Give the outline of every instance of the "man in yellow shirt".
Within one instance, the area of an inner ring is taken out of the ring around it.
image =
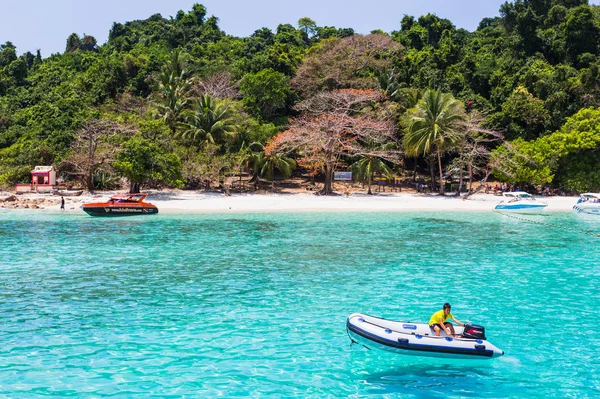
[[[436,336],[440,336],[441,330],[445,330],[448,336],[455,336],[455,331],[453,325],[447,320],[451,319],[463,327],[465,324],[454,318],[451,312],[451,306],[448,302],[443,305],[443,310],[436,312],[432,315],[428,324],[436,332]]]

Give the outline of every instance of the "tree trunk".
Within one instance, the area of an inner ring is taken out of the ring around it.
[[[435,161],[434,156],[432,156],[425,159],[429,168],[431,179],[431,192],[435,191],[435,186],[436,182],[435,175],[434,167],[433,165]]]
[[[413,178],[412,182],[415,183],[416,183],[417,171],[417,160],[415,157],[414,161]]]
[[[85,184],[88,191],[93,192],[95,189],[93,182],[93,173],[89,172],[84,176],[84,178]]]
[[[129,193],[132,194],[139,193],[140,191],[140,183],[137,183],[131,182],[130,185]]]
[[[323,188],[320,192],[317,193],[320,195],[329,195],[333,194],[332,184],[333,176],[333,166],[330,164],[326,164],[325,173],[324,187]]]
[[[469,173],[469,192],[472,192],[472,182],[473,184],[472,177],[472,166],[473,165],[469,164],[469,169],[468,167]]]
[[[274,193],[274,166],[272,163],[271,168],[271,172],[272,188],[272,193]]]
[[[484,178],[481,182],[482,183],[479,188],[475,191],[469,191],[466,195],[462,197],[464,201],[465,200],[468,199],[470,196],[481,190],[481,188],[485,186],[489,177],[493,171],[493,169],[491,169],[486,172],[486,176]]]
[[[459,159],[459,164],[460,166],[459,171],[460,175],[459,180],[459,185],[458,189],[456,193],[456,196],[460,196],[460,193],[462,189],[463,183],[463,172],[462,153]]]
[[[437,150],[438,164],[439,169],[440,185],[439,193],[440,195],[444,195],[444,189],[443,174],[441,160],[441,152],[438,146]]]
[[[372,195],[371,186],[371,180],[372,176],[370,173],[368,176],[368,195]]]

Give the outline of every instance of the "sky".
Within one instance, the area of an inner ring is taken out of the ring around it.
[[[301,17],[310,17],[320,26],[350,27],[359,33],[367,33],[375,29],[381,29],[388,32],[399,29],[401,20],[404,14],[419,16],[430,12],[450,20],[459,28],[475,30],[482,18],[498,16],[499,7],[506,0],[284,0],[102,0],[98,1],[82,0],[0,0],[0,44],[10,41],[16,46],[19,54],[40,49],[42,56],[46,57],[53,53],[64,51],[67,37],[72,33],[93,35],[101,45],[105,43],[113,22],[125,22],[138,19],[145,19],[158,12],[164,17],[175,16],[178,10],[190,11],[194,3],[201,3],[207,7],[208,15],[219,17],[221,30],[239,37],[248,36],[261,27],[276,28],[279,23],[296,24]],[[598,4],[600,0],[590,2]]]

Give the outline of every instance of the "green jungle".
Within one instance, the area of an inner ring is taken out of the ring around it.
[[[43,58],[41,52],[20,54],[11,41],[0,45],[0,188],[30,181],[30,171],[37,165],[54,165],[62,181],[91,190],[114,189],[126,184],[132,192],[145,188],[209,189],[237,177],[275,186],[275,181],[300,176],[320,182],[320,194],[332,194],[334,171],[353,171],[353,177],[370,185],[373,178],[424,178],[435,190],[444,193],[442,181],[459,180],[462,189],[476,181],[495,180],[539,189],[547,187],[566,193],[600,190],[600,8],[582,0],[518,0],[502,4],[498,17],[483,19],[474,33],[454,26],[452,22],[430,13],[419,17],[399,16],[398,31],[356,34],[353,29],[322,26],[306,16],[295,25],[281,23],[275,31],[261,27],[249,37],[234,37],[220,30],[217,17],[210,16],[200,3],[167,19],[158,13],[144,20],[113,24],[107,43],[99,45],[94,37],[74,33],[66,39],[65,52]]]

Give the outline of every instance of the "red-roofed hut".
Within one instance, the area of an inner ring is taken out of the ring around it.
[[[31,184],[16,184],[16,193],[22,193],[34,192],[45,193],[52,193],[56,186],[56,172],[53,168],[53,166],[35,166],[34,170],[31,171]]]

